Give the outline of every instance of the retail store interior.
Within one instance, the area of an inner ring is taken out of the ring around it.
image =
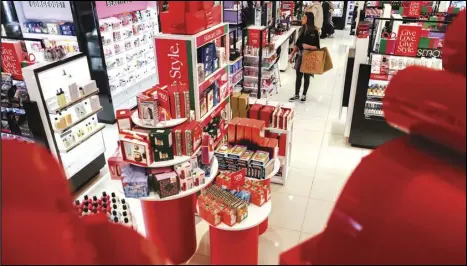
[[[387,124],[382,108],[385,90],[395,73],[412,64],[442,71],[441,54],[445,32],[467,1],[82,1],[2,1],[2,140],[12,139],[44,146],[63,168],[75,201],[69,203],[83,220],[89,215],[107,215],[110,222],[130,227],[165,251],[172,264],[289,264],[284,254],[323,233],[345,187],[357,166],[378,147],[406,134]],[[297,71],[289,57],[300,37],[302,17],[323,2],[333,7],[329,22],[334,32],[319,40],[322,54],[313,70],[306,101],[289,101],[295,94]],[[398,36],[410,31],[418,40],[402,44]],[[179,12],[185,12],[185,18],[178,22],[172,19]]]

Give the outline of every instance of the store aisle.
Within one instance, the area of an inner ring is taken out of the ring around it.
[[[292,149],[292,165],[286,186],[273,185],[272,206],[272,212],[269,219],[269,227],[265,234],[260,237],[259,256],[259,264],[277,264],[280,253],[313,236],[323,230],[326,222],[343,187],[352,171],[358,164],[363,156],[370,152],[367,150],[350,147],[343,136],[344,129],[345,113],[339,118],[339,112],[345,72],[346,46],[351,45],[352,40],[347,31],[336,31],[335,37],[322,40],[321,46],[327,46],[333,58],[334,68],[323,76],[316,76],[311,82],[306,103],[297,102]],[[200,221],[197,225],[197,230],[199,246],[196,254],[188,264],[209,264],[209,228],[207,223]],[[271,99],[281,101],[287,101],[294,93],[295,71],[290,68],[281,75],[282,87],[278,94],[274,94]]]
[[[346,46],[351,45],[352,40],[347,31],[337,31],[334,38],[322,40],[321,46],[327,46],[332,55],[334,67],[330,72],[312,79],[306,103],[297,102],[292,149],[292,164],[286,186],[273,185],[272,210],[269,220],[269,229],[260,237],[259,264],[277,264],[280,253],[313,236],[322,230],[346,181],[363,156],[370,151],[348,146],[343,134],[344,130],[345,112],[339,119],[339,111],[345,72],[345,56]],[[209,227],[207,223],[197,218],[197,233],[198,249],[195,255],[187,264],[209,264]],[[281,73],[282,89],[270,98],[274,100],[285,101],[294,94],[295,71],[290,68],[285,72]],[[106,126],[104,133],[107,152],[105,157],[109,158],[117,147],[118,133],[116,124]],[[136,209],[132,207],[140,226],[143,226],[140,208]]]

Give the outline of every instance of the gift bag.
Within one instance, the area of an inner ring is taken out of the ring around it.
[[[300,68],[300,72],[308,74],[322,74],[333,68],[333,66],[331,58],[329,53],[326,47],[318,50],[305,50],[302,52],[302,56]]]

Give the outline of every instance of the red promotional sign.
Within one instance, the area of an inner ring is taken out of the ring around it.
[[[192,56],[188,41],[168,39],[156,39],[155,42],[157,63],[158,67],[159,83],[163,85],[180,84],[193,84],[190,81],[191,74],[190,73]]]
[[[22,51],[20,42],[2,41],[1,46],[1,56],[2,62],[1,64],[3,72],[10,73],[14,79],[19,80],[23,80],[21,65]]]
[[[196,47],[199,47],[220,37],[224,35],[228,30],[228,26],[226,25],[220,25],[220,26],[209,28],[209,30],[205,33],[201,34],[200,36],[196,37]]]
[[[417,50],[421,34],[422,29],[420,26],[406,25],[400,25],[398,35],[395,52],[395,55],[406,56],[411,56],[413,57],[417,55]]]
[[[421,13],[422,6],[422,2],[420,1],[407,1],[409,2],[408,7],[404,8],[403,16],[406,17],[415,18],[419,18]]]

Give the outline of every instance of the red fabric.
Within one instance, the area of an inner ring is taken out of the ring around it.
[[[118,225],[111,225],[105,216],[94,216],[87,219],[80,219],[75,212],[72,204],[73,200],[63,171],[55,159],[43,148],[37,145],[8,140],[2,140],[2,264],[148,264],[157,261],[162,262],[155,252],[149,252],[150,244],[134,230]]]

